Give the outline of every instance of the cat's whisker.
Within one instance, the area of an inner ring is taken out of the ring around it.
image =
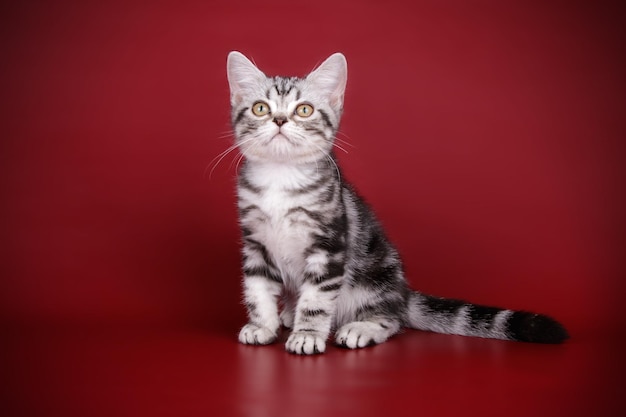
[[[237,145],[232,145],[225,150],[223,151],[210,161],[205,170],[204,175],[206,178],[206,172],[210,169],[209,175],[208,176],[210,180],[211,178],[213,173],[216,168],[227,155],[231,152],[237,149]]]
[[[317,160],[315,161],[316,167],[316,172],[319,173],[319,160]]]
[[[356,146],[344,140],[340,139],[337,137],[335,137],[335,142],[334,140],[333,145],[338,147],[341,146],[341,147],[348,146],[352,148],[355,148]],[[348,151],[344,148],[341,150],[344,151],[346,153],[348,153]]]
[[[323,153],[326,160],[330,161],[333,166],[334,164],[334,168],[337,174],[337,177],[339,181],[341,181],[341,177],[340,170],[336,162],[335,162],[333,157],[322,149],[319,145],[316,144],[312,144],[316,147]]]
[[[239,167],[242,161],[243,161],[244,156],[243,152],[242,154],[241,152],[237,159],[237,162],[235,166],[235,171],[237,172],[239,171]]]
[[[242,154],[240,150],[232,159],[229,165],[229,170],[233,168],[234,165],[235,167],[235,171],[237,171],[240,159],[243,158],[243,152]]]
[[[217,138],[215,139],[220,139],[232,138],[234,137],[234,133],[232,132],[223,132],[225,133],[221,133],[215,137]]]
[[[339,181],[341,181],[341,174],[339,168],[337,164],[331,156],[327,156],[327,157],[335,168],[335,170],[337,173],[338,182]]]
[[[340,138],[336,135],[335,136],[335,141],[340,143],[343,145],[349,146],[353,148],[356,146],[354,145],[347,140]],[[347,139],[351,139],[348,136],[338,131],[337,134],[343,134]]]
[[[231,145],[225,150],[220,153],[214,158],[210,161],[205,170],[204,175],[206,178],[206,171],[211,167],[208,177],[210,180],[214,171],[227,155],[232,152],[239,149],[240,146],[255,139],[248,139],[243,141],[238,144]],[[231,161],[230,167],[232,167],[232,163]]]
[[[349,153],[346,149],[336,143],[333,143],[333,147],[334,147],[341,150],[342,151],[347,154]]]
[[[341,143],[343,145],[348,146],[352,148],[354,148],[357,146],[352,144],[351,143],[341,139],[337,138],[335,138],[335,142]]]

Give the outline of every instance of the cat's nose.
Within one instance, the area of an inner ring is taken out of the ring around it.
[[[286,117],[284,116],[275,116],[273,120],[273,122],[277,124],[277,126],[281,126],[288,121]]]

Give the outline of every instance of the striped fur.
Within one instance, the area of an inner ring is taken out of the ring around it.
[[[292,329],[285,346],[288,351],[297,354],[324,353],[329,335],[335,331],[334,341],[341,347],[356,348],[381,343],[405,327],[461,335],[545,343],[560,343],[569,336],[558,322],[544,315],[476,305],[462,301],[429,296],[410,289],[406,283],[399,254],[389,241],[372,211],[351,186],[342,177],[333,153],[333,147],[342,109],[347,70],[345,58],[340,54],[334,54],[305,78],[267,77],[239,52],[231,52],[228,61],[228,74],[231,91],[232,121],[237,145],[245,158],[238,180],[238,204],[243,241],[244,301],[250,321],[240,330],[239,341],[248,344],[267,344],[276,340],[281,324]],[[299,113],[304,104],[314,109],[311,114]]]

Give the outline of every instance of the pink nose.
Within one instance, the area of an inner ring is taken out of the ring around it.
[[[281,126],[285,123],[287,122],[287,118],[283,116],[278,116],[274,118],[273,121],[275,123],[280,127]]]

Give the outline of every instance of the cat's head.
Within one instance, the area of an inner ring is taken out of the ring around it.
[[[286,77],[268,77],[241,53],[234,51],[228,55],[227,68],[232,110],[232,121],[236,142],[241,151],[248,160],[301,164],[312,163],[328,156],[331,151],[342,112],[344,94],[347,78],[347,65],[345,57],[339,53],[333,54],[316,69],[304,78]]]

